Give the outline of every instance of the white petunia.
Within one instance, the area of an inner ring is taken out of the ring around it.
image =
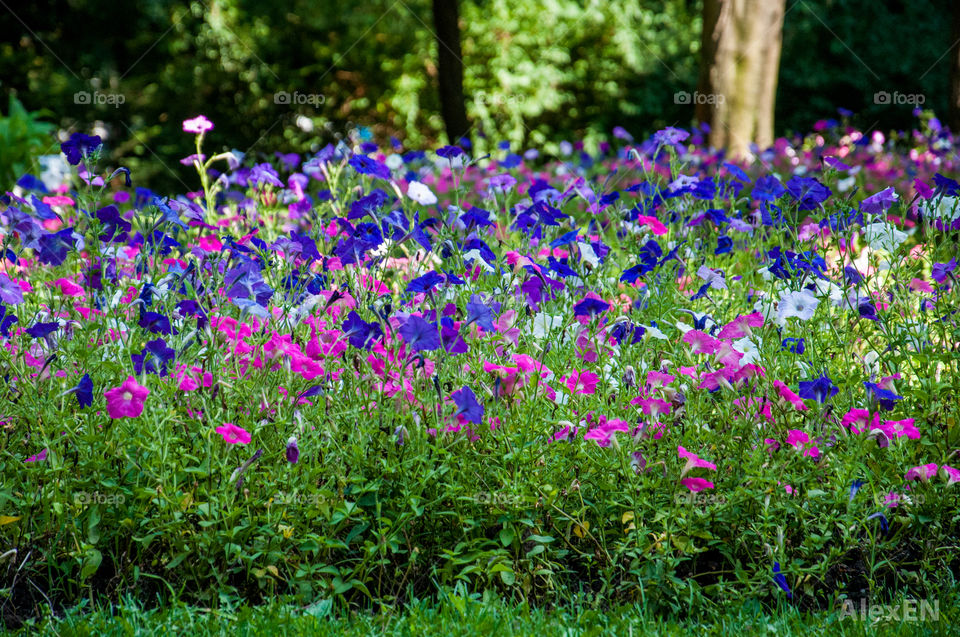
[[[535,315],[533,319],[533,332],[535,337],[539,339],[547,338],[552,332],[562,327],[564,323],[564,317],[561,315],[550,315],[544,312]]]
[[[431,191],[429,187],[418,181],[411,181],[408,187],[407,196],[412,200],[422,205],[431,205],[436,204],[438,200],[435,194]]]
[[[758,347],[749,337],[745,337],[733,342],[733,349],[738,352],[744,355],[740,362],[741,365],[752,364],[757,362],[760,356],[760,352]]]
[[[873,250],[884,250],[890,253],[894,253],[907,237],[907,234],[897,229],[891,224],[884,222],[876,222],[865,225],[863,229],[863,234],[864,238]]]
[[[783,294],[780,299],[778,305],[778,319],[783,322],[788,318],[796,317],[803,321],[809,320],[813,315],[819,303],[818,298],[810,291],[805,289],[800,291],[790,291]]]

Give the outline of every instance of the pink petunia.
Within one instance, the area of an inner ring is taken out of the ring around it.
[[[750,336],[752,327],[762,327],[764,322],[763,316],[758,311],[752,314],[739,316],[721,329],[717,337],[721,339],[733,338],[737,339]]]
[[[778,380],[774,380],[774,385],[782,399],[790,403],[796,409],[800,411],[807,410],[808,408],[801,398],[782,382]]]
[[[221,426],[216,428],[216,432],[222,435],[224,441],[231,445],[236,444],[248,444],[251,440],[251,434],[244,429],[232,423],[226,422]]]
[[[688,477],[681,480],[680,484],[688,488],[691,492],[696,493],[706,489],[713,489],[715,484],[705,479],[694,477]]]
[[[696,330],[690,330],[682,336],[681,341],[691,346],[691,354],[705,354],[710,355],[715,353],[719,349],[720,343],[715,339],[702,331]]]
[[[683,475],[693,468],[703,468],[711,470],[715,470],[717,469],[716,465],[705,460],[693,453],[688,451],[682,446],[678,446],[678,457],[681,459],[688,459],[683,471]]]
[[[947,481],[948,485],[960,482],[960,470],[946,465],[943,465],[940,469],[941,473],[945,474]]]
[[[146,387],[139,385],[134,377],[130,376],[120,386],[108,390],[104,392],[107,402],[107,410],[110,417],[114,419],[124,417],[137,418],[143,412],[144,402],[150,392]]]
[[[183,121],[183,131],[189,133],[202,134],[214,128],[214,124],[203,115],[200,115],[194,118]]]
[[[600,447],[608,447],[611,443],[612,435],[618,432],[626,433],[630,431],[630,427],[627,422],[619,419],[610,419],[604,421],[598,426],[591,429],[584,434],[584,440],[595,440]]]
[[[879,425],[879,414],[873,414],[872,419],[870,412],[864,409],[851,409],[842,418],[841,424],[855,434],[859,434],[875,428]]]
[[[928,463],[930,464],[921,465],[911,468],[905,475],[905,479],[909,481],[912,480],[919,479],[925,482],[936,475],[938,470],[938,465],[934,463]]]
[[[647,226],[654,235],[662,235],[668,232],[667,227],[656,217],[641,215],[637,217],[636,223],[641,226],[643,225]]]
[[[40,452],[27,458],[24,462],[37,462],[46,460],[48,450],[45,448]],[[944,467],[945,469],[948,467]]]
[[[578,370],[574,369],[572,373],[560,379],[572,393],[583,394],[595,394],[599,378],[597,375],[587,370]]]

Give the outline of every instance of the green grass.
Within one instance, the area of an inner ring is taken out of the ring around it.
[[[771,613],[758,604],[747,604],[706,617],[668,618],[645,613],[639,604],[600,611],[572,603],[566,607],[550,610],[511,605],[497,599],[464,596],[448,591],[437,601],[418,601],[401,609],[374,614],[364,613],[336,613],[330,605],[319,604],[305,608],[279,601],[263,606],[226,607],[214,610],[179,604],[147,610],[131,600],[90,612],[80,606],[57,618],[48,618],[28,624],[24,630],[41,635],[166,635],[171,634],[206,635],[462,635],[705,635],[806,635],[818,630],[830,635],[954,635],[959,598],[940,600],[940,616],[923,621],[887,620],[870,623],[846,616],[841,611],[805,613],[786,605]]]

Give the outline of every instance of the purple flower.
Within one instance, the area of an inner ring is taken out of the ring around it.
[[[42,323],[40,321],[24,331],[34,338],[44,338],[48,336],[59,328],[59,321],[52,321],[54,322]]]
[[[780,198],[786,191],[780,180],[772,176],[765,176],[757,179],[756,183],[752,191],[752,196],[755,200],[764,201],[774,201]]]
[[[852,501],[861,487],[866,483],[861,480],[855,480],[851,485],[849,493],[849,501],[852,502]]]
[[[296,464],[299,458],[299,449],[297,444],[297,440],[295,436],[291,436],[286,443],[286,457],[289,463]]]
[[[437,285],[444,282],[444,277],[439,274],[435,271],[431,270],[425,274],[410,281],[406,289],[407,292],[418,293],[428,293]]]
[[[484,413],[484,408],[478,401],[472,389],[467,385],[452,394],[451,398],[457,406],[457,410],[454,414],[454,417],[462,415],[470,422],[477,424],[481,424]]]
[[[828,398],[837,394],[839,390],[826,375],[824,375],[812,381],[801,381],[799,384],[799,397],[806,399],[813,399],[822,404]]]
[[[774,575],[773,580],[781,589],[787,593],[787,597],[792,599],[792,593],[785,577],[781,572],[779,562],[774,562],[773,571]]]
[[[362,320],[355,311],[351,311],[342,325],[342,329],[351,345],[358,349],[369,349],[372,343],[383,336],[382,329],[378,323],[368,323]]]
[[[5,273],[0,272],[0,301],[10,305],[17,305],[23,302],[23,295],[20,286],[15,282]]]
[[[430,351],[438,349],[441,343],[439,333],[435,324],[429,322],[418,316],[410,316],[402,326],[398,330],[400,334],[406,342],[415,352],[424,351]]]
[[[131,357],[134,367],[135,373],[140,376],[144,373],[153,374],[160,376],[166,376],[168,370],[167,365],[175,359],[175,350],[166,346],[168,345],[162,338],[158,338],[147,343],[140,354],[132,354]]]
[[[656,144],[666,144],[673,145],[685,141],[689,136],[689,132],[671,126],[656,132],[653,136],[653,142]]]
[[[81,409],[90,406],[93,400],[93,384],[89,374],[84,374],[77,386],[73,390]]]
[[[169,335],[178,333],[172,327],[169,318],[159,313],[151,311],[141,311],[138,322],[139,326],[154,334]]]
[[[447,145],[437,149],[436,154],[441,157],[452,160],[463,155],[464,151],[460,147]]]
[[[870,519],[879,518],[882,532],[885,536],[888,531],[888,521],[886,517],[882,513],[878,512],[872,514],[867,517],[868,521]]]
[[[390,179],[390,170],[386,165],[365,155],[355,155],[349,160],[349,164],[360,174],[373,176],[387,180]]]
[[[860,211],[867,214],[881,214],[891,207],[893,203],[897,200],[897,195],[893,187],[889,187],[882,191],[868,197],[861,201],[860,207]]]
[[[935,263],[932,268],[931,277],[938,283],[944,283],[948,276],[955,270],[957,265],[956,258],[952,258],[948,263]]]
[[[574,312],[575,316],[592,316],[606,311],[610,306],[610,304],[602,300],[587,297],[582,300],[574,306]]]
[[[895,401],[902,400],[902,397],[887,389],[882,388],[875,383],[868,382],[864,382],[864,385],[873,400],[874,398],[883,410],[890,411],[895,407]]]
[[[787,182],[786,187],[788,192],[798,204],[798,209],[802,211],[816,208],[832,195],[832,191],[817,180],[813,178],[795,176]]]
[[[66,156],[68,162],[72,165],[77,165],[86,157],[94,153],[102,144],[102,139],[98,136],[89,136],[78,132],[72,134],[68,141],[61,143],[61,150]]]
[[[466,306],[468,323],[475,323],[481,327],[485,332],[492,333],[496,331],[493,321],[494,317],[493,311],[483,303],[483,299],[478,295],[473,294]]]

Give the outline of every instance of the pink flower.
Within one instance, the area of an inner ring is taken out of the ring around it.
[[[596,374],[586,370],[578,370],[574,369],[570,375],[562,377],[561,381],[565,384],[572,393],[585,394],[595,394],[599,378]]]
[[[758,311],[749,315],[745,315],[739,316],[721,329],[718,335],[719,339],[734,338],[739,339],[750,335],[750,327],[762,327],[764,321],[763,317]]]
[[[905,436],[910,439],[920,439],[921,435],[915,424],[915,420],[912,418],[896,421],[884,421],[883,426],[879,427],[890,438]]]
[[[669,414],[672,407],[671,403],[655,398],[651,398],[640,396],[630,401],[630,405],[639,406],[645,415],[650,416],[652,420],[656,420],[660,414]]]
[[[879,424],[879,414],[874,414],[872,418],[868,410],[862,409],[851,409],[842,418],[841,424],[849,429],[855,434],[859,434],[870,429],[876,428]]]
[[[250,433],[233,423],[225,422],[222,426],[218,427],[215,431],[223,436],[224,441],[230,444],[248,444],[251,439]]]
[[[696,493],[705,489],[713,489],[715,484],[705,479],[694,477],[689,477],[681,480],[680,484],[688,488],[692,492]]]
[[[929,463],[929,464],[917,466],[910,469],[905,475],[905,479],[909,481],[910,480],[919,479],[925,482],[937,474],[938,465],[934,463]]]
[[[942,473],[944,473],[947,479],[947,485],[953,484],[960,481],[960,470],[946,465],[944,465],[940,468]]]
[[[782,382],[778,380],[774,380],[774,385],[782,399],[788,402],[794,406],[794,408],[800,411],[807,410],[808,408],[801,398]]]
[[[700,458],[695,454],[686,450],[683,446],[678,446],[678,457],[682,459],[686,458],[687,462],[682,473],[685,474],[690,470],[694,468],[703,468],[711,470],[716,470],[716,465]]]
[[[719,342],[715,339],[702,331],[696,330],[690,330],[682,336],[681,341],[691,346],[691,354],[705,354],[709,355],[715,353],[719,348]]]
[[[37,462],[46,460],[48,450],[45,448],[39,453],[29,457],[24,462]],[[948,469],[945,466],[944,469]]]
[[[183,121],[183,131],[188,133],[201,134],[213,129],[214,125],[203,115],[196,116],[197,117]]]
[[[118,387],[108,390],[104,394],[107,400],[107,410],[110,417],[114,419],[125,417],[138,417],[142,413],[145,399],[151,393],[146,387],[139,385],[134,377],[130,376]]]
[[[606,447],[610,445],[613,434],[617,432],[629,432],[630,428],[628,422],[618,419],[610,419],[603,422],[598,426],[591,429],[583,435],[585,440],[595,440],[599,446]]]
[[[661,235],[666,234],[668,230],[666,226],[659,220],[655,217],[641,215],[637,217],[636,223],[639,225],[646,225],[654,235]]]
[[[800,430],[792,429],[788,433],[786,444],[794,446],[798,450],[802,449],[804,444],[808,443],[810,439],[808,434]]]

